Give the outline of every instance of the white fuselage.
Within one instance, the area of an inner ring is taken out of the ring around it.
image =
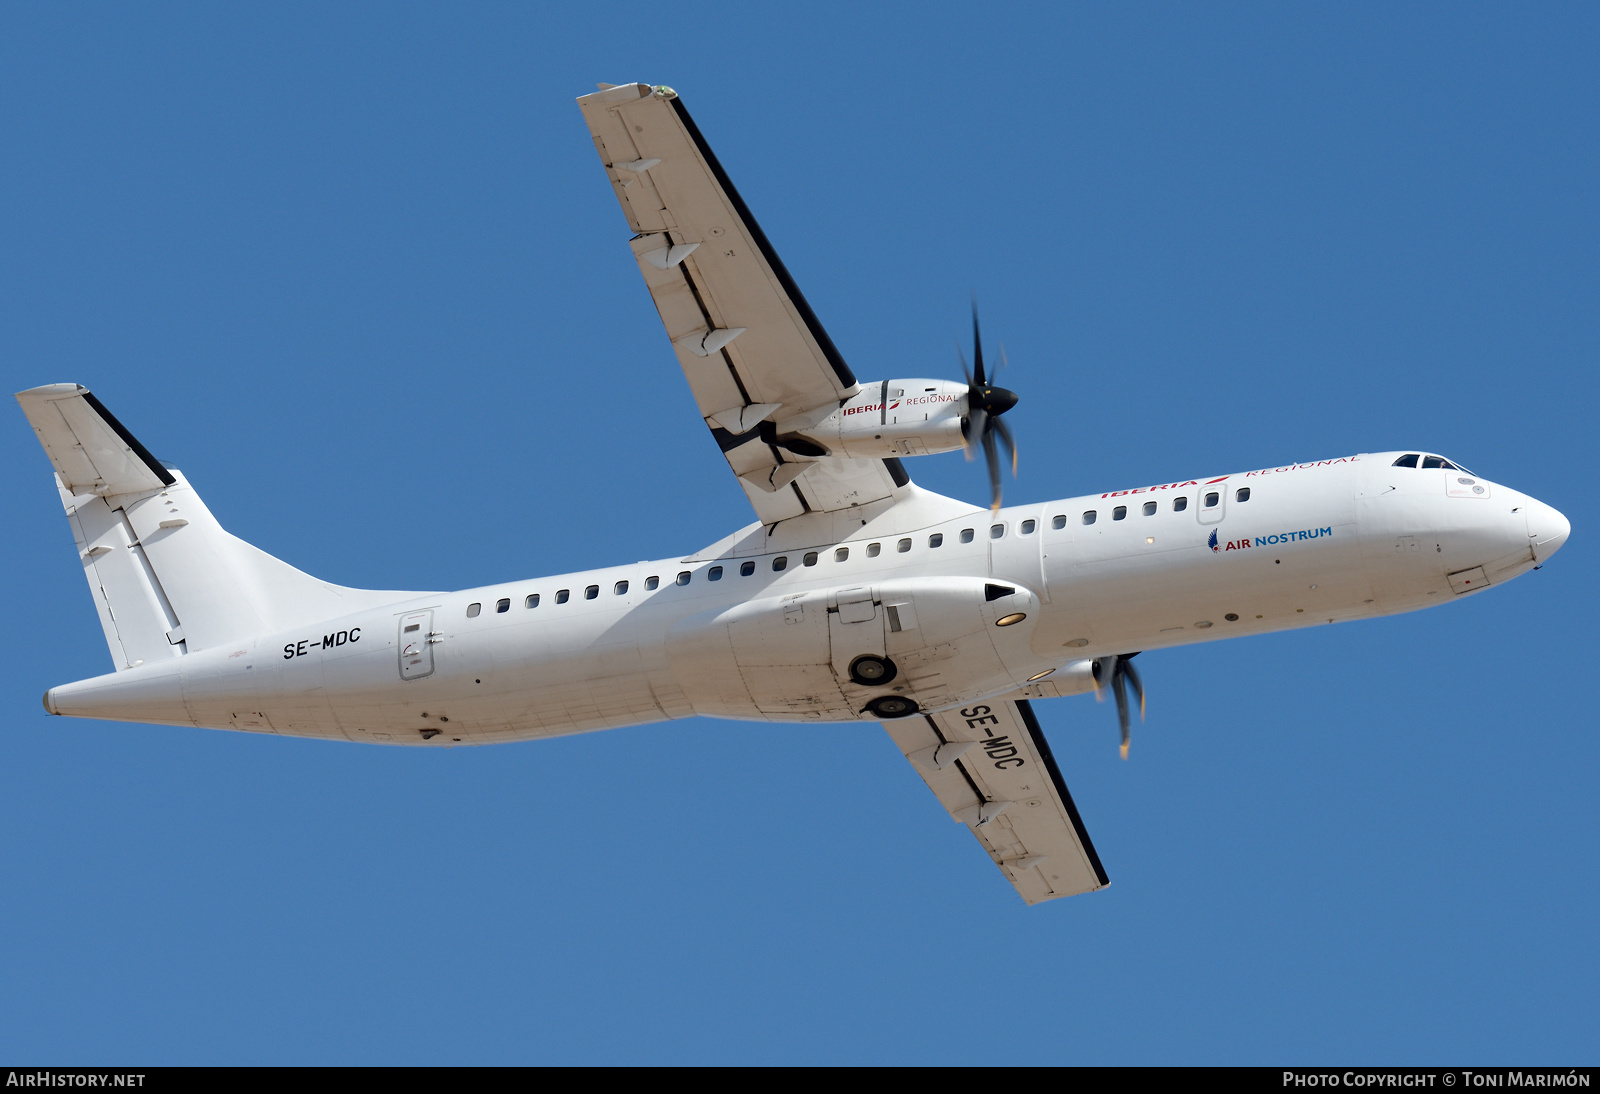
[[[53,713],[387,743],[484,743],[530,739],[694,715],[776,721],[871,720],[863,706],[877,695],[902,694],[926,711],[1020,690],[1045,697],[1090,690],[1093,658],[1414,610],[1467,595],[1530,570],[1561,545],[1569,529],[1562,515],[1530,497],[1455,470],[1396,468],[1388,452],[987,511],[946,502],[912,530],[903,511],[860,521],[860,532],[796,547],[756,526],[698,555],[426,596],[284,633],[244,639],[51,690],[45,704]],[[895,679],[868,686],[851,681],[850,662],[864,654],[888,659]]]

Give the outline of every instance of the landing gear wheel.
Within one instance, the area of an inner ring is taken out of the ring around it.
[[[897,668],[892,660],[874,655],[863,655],[854,659],[849,666],[849,675],[855,683],[865,686],[879,686],[890,682],[897,676]]]
[[[888,695],[875,698],[866,705],[866,710],[881,718],[899,718],[916,714],[919,709],[918,704],[912,699],[896,695]]]

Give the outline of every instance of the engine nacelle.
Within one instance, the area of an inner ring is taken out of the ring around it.
[[[923,379],[902,379],[864,384],[856,396],[817,421],[810,415],[775,423],[780,445],[786,437],[799,437],[825,449],[829,455],[863,458],[915,456],[955,450],[964,447],[963,420],[967,414],[968,389],[966,383]]]

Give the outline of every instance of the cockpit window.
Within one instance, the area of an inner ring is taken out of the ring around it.
[[[1398,467],[1416,468],[1418,465],[1419,454],[1407,454],[1400,457],[1394,462],[1393,466]]]
[[[1446,462],[1441,457],[1433,456],[1426,456],[1422,461],[1421,467],[1425,469],[1436,468],[1444,467]]]

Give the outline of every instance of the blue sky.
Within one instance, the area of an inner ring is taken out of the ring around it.
[[[1119,763],[1114,713],[1082,697],[1037,708],[1113,883],[1106,892],[1027,909],[874,726],[788,727],[694,720],[493,749],[387,750],[200,730],[47,719],[40,692],[111,667],[43,458],[19,411],[0,432],[15,640],[0,675],[6,778],[0,805],[0,1058],[44,1062],[1595,1063],[1597,854],[1593,498],[1600,13],[1590,5],[820,5],[6,6],[0,16],[0,368],[11,387],[84,382],[157,454],[181,466],[228,529],[320,577],[369,588],[451,588],[691,551],[751,519],[747,505],[705,434],[626,247],[627,233],[572,99],[603,79],[675,86],[858,376],[953,376],[971,294],[1010,356],[1022,470],[1007,499],[1022,502],[1386,448],[1426,447],[1562,508],[1575,532],[1553,564],[1504,588],[1421,614],[1146,655],[1151,717]],[[951,454],[910,463],[921,485],[981,501],[983,472]]]

